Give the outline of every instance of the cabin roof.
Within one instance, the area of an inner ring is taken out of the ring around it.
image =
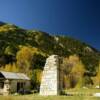
[[[30,78],[26,75],[23,73],[18,73],[10,72],[0,71],[0,75],[1,73],[3,77],[7,79],[17,79],[26,80],[30,80]]]

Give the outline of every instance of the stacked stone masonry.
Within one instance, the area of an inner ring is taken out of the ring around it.
[[[42,76],[42,78],[40,88],[40,95],[58,95],[60,91],[60,89],[59,85],[60,87],[59,82],[60,84],[59,79],[59,65],[60,67],[59,61],[59,57],[57,55],[53,55],[51,56],[48,58],[47,58],[46,62]]]

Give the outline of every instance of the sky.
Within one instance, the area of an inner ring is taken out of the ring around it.
[[[100,50],[100,0],[0,0],[0,21],[15,24],[23,28],[30,29],[40,30],[51,34],[55,34],[66,35],[77,39],[87,43],[96,48],[99,50]]]

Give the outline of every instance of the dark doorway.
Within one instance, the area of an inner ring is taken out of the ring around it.
[[[0,79],[1,83],[0,81],[0,89],[3,89],[4,87],[4,81],[3,83]]]
[[[20,89],[20,83],[18,81],[17,86],[17,93]]]
[[[21,91],[19,90],[24,90],[24,83],[22,82],[18,82],[17,85],[17,92]]]

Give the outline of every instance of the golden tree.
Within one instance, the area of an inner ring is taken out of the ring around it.
[[[16,57],[17,61],[17,65],[19,68],[21,72],[27,73],[28,72],[30,68],[32,63],[33,55],[32,50],[28,47],[22,47],[20,51],[17,52],[17,56]]]
[[[100,63],[99,61],[99,66],[97,68],[97,72],[96,76],[92,78],[93,80],[94,85],[98,86],[100,89]]]
[[[75,87],[82,87],[83,82],[82,82],[85,70],[83,63],[81,61],[77,55],[72,55],[70,56],[68,57],[70,58],[67,57],[63,59],[63,62],[60,69],[62,71],[60,73],[62,78],[60,79],[62,79],[64,88]],[[67,81],[68,79],[68,83]]]
[[[77,88],[79,88],[83,86],[83,79],[85,71],[85,68],[82,62],[79,60],[73,67],[71,73],[73,75],[75,82],[76,85],[74,86]]]
[[[11,63],[13,64],[6,64],[6,65],[1,67],[1,70],[9,72],[19,72],[19,69],[16,65],[16,63]]]

